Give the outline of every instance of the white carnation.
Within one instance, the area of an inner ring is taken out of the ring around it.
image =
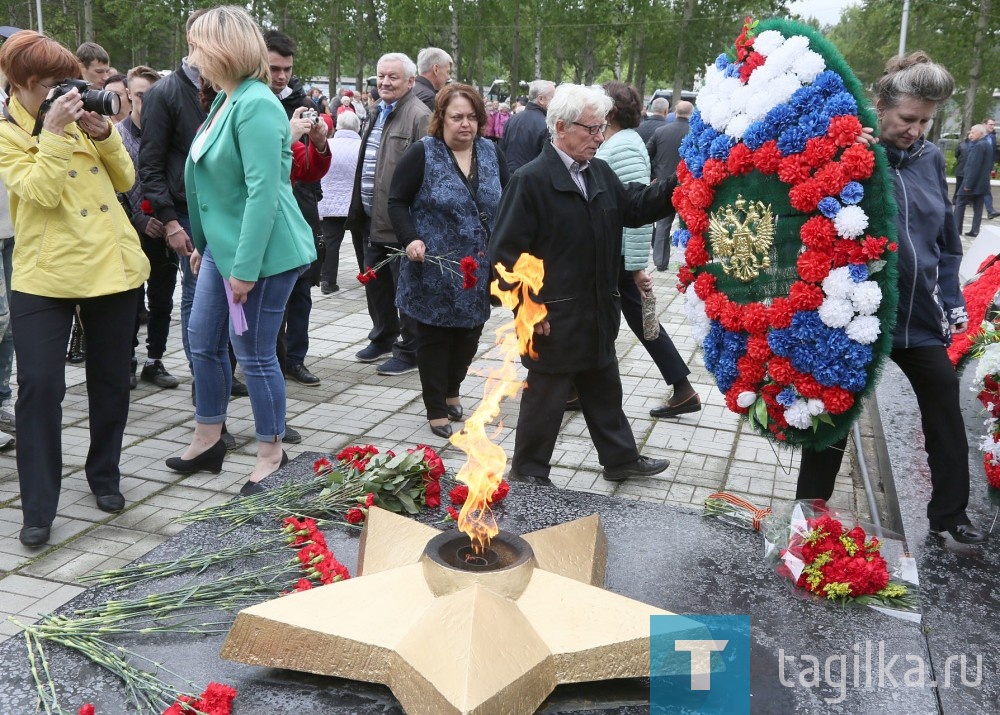
[[[977,364],[976,373],[976,379],[979,384],[983,383],[984,377],[1000,373],[1000,344],[995,343],[986,345]]]
[[[759,34],[754,38],[753,49],[763,56],[768,57],[785,42],[785,38],[778,32],[774,30],[769,30]]]
[[[838,234],[843,237],[850,238],[855,238],[863,234],[868,225],[868,218],[864,211],[857,205],[842,207],[833,221]]]
[[[825,295],[830,297],[848,299],[850,298],[856,285],[853,281],[848,267],[844,266],[831,270],[827,277],[822,281],[822,288]]]
[[[861,315],[872,315],[876,312],[880,305],[882,297],[882,293],[878,284],[873,281],[865,281],[855,285],[851,298],[854,309]]]
[[[729,136],[738,140],[742,139],[744,134],[750,123],[749,116],[745,113],[739,113],[731,120],[726,128],[725,133]]]
[[[766,65],[770,65],[773,63],[775,72],[784,72],[792,69],[805,54],[808,50],[808,38],[801,35],[797,35],[789,38],[778,48],[769,55]]]
[[[874,316],[856,316],[846,328],[846,333],[848,337],[858,343],[866,345],[874,343],[877,339],[880,333],[880,324],[878,318]]]
[[[807,401],[802,399],[798,399],[784,411],[784,417],[790,426],[800,429],[809,429],[812,425],[812,417],[810,413]]]
[[[731,94],[730,101],[733,110],[736,114],[745,113],[748,102],[752,95],[752,89],[746,85],[742,84]]]
[[[822,399],[813,398],[807,401],[808,409],[811,416],[817,416],[825,412],[826,410],[825,404]]]
[[[818,314],[823,323],[830,328],[843,328],[847,326],[854,317],[855,312],[851,301],[843,298],[827,297],[820,306],[818,310]]]
[[[757,393],[746,391],[740,393],[737,397],[737,405],[742,408],[747,408],[754,404],[757,398]]]
[[[693,286],[689,286],[686,292],[686,299],[684,307],[685,314],[692,327],[692,338],[696,344],[701,345],[708,334],[710,327],[710,322],[704,308],[704,303],[695,293]]]
[[[802,84],[811,84],[826,68],[825,62],[819,54],[811,50],[807,50],[799,60],[795,64],[792,69]]]

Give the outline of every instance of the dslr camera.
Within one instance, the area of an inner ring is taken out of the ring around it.
[[[66,78],[56,87],[51,96],[44,101],[40,107],[32,136],[37,136],[41,130],[45,116],[53,101],[76,88],[81,96],[84,110],[98,113],[105,116],[115,116],[121,109],[121,100],[118,94],[110,91],[90,89],[90,84],[84,80]]]
[[[313,109],[308,109],[300,115],[302,119],[307,119],[314,125],[319,124],[319,115],[317,111]]]

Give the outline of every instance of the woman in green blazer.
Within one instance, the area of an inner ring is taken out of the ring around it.
[[[259,482],[279,468],[286,458],[280,446],[285,430],[285,382],[275,354],[276,338],[290,291],[297,277],[316,257],[312,235],[294,200],[290,182],[291,161],[290,128],[284,111],[270,88],[268,54],[258,26],[244,10],[231,5],[210,9],[193,22],[188,33],[191,61],[220,91],[206,120],[193,141],[184,176],[195,249],[190,264],[198,279],[188,331],[196,389],[196,426],[192,442],[181,456],[167,460],[167,466],[179,472],[220,471],[226,450],[220,438],[232,383],[227,347],[230,340],[244,372],[254,415],[258,449],[256,466],[240,493],[246,495],[264,491]]]

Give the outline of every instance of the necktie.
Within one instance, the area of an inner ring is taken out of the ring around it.
[[[391,105],[383,105],[380,111],[379,124],[380,126],[384,124],[387,118],[391,111]]]

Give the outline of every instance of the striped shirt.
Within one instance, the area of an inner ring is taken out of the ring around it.
[[[360,185],[360,193],[361,203],[366,215],[371,216],[374,194],[376,168],[381,137],[386,119],[396,104],[386,105],[380,101],[378,115],[366,141]]]

